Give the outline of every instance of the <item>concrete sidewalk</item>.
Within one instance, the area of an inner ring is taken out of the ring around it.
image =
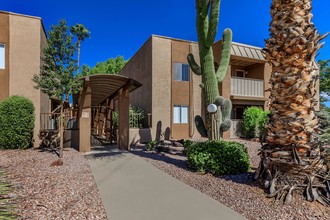
[[[220,220],[229,219],[236,220],[245,219],[244,217],[211,198],[165,173],[145,161],[141,158],[128,152],[113,151],[109,152],[93,152],[87,156],[90,165],[100,193],[109,220]]]

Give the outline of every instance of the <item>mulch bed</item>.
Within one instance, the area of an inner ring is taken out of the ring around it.
[[[15,204],[15,209],[18,219],[108,219],[103,206],[90,168],[85,158],[80,153],[73,149],[65,149],[63,158],[64,164],[58,167],[51,167],[50,164],[59,158],[53,152],[36,150],[37,149],[30,149],[26,150],[4,150],[0,151],[0,167],[6,171],[6,180],[12,184],[13,189],[12,194]]]

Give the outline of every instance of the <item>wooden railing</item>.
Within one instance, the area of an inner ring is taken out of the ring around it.
[[[248,78],[236,77],[231,76],[231,95],[238,96],[257,97],[264,97],[264,80]]]

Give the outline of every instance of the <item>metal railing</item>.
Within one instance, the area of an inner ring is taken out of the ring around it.
[[[264,97],[264,80],[248,78],[238,77],[233,77],[232,75],[231,80],[231,95],[241,96],[256,97]]]

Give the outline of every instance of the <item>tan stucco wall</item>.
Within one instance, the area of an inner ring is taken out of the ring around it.
[[[246,76],[247,78],[260,79],[264,79],[264,72],[265,68],[264,65],[266,64],[262,64],[259,63],[255,64],[254,64],[247,67],[246,70],[248,71]]]
[[[192,92],[193,102],[192,123],[190,124],[192,131],[192,138],[194,139],[198,139],[202,137],[200,135],[196,128],[194,121],[194,117],[197,115],[204,117],[204,112],[205,108],[204,107],[204,103],[202,99],[203,95],[202,94],[202,90],[200,86],[202,82],[202,77],[198,75],[194,74],[192,74],[193,83],[192,88],[193,86]],[[200,65],[199,52],[198,44],[191,44],[191,52],[194,56],[196,63]]]
[[[45,93],[40,92],[40,112],[43,113],[47,113],[51,112],[51,103],[49,98],[48,95],[44,94]],[[43,49],[46,47],[47,43],[47,38],[44,29],[42,25],[40,25],[40,51],[41,55],[39,56],[43,56]],[[43,63],[42,59],[40,59],[40,67],[41,67]]]
[[[130,104],[138,107],[143,109],[145,113],[145,118],[147,118],[147,114],[152,112],[152,98],[151,100],[152,95],[152,38],[149,38],[145,43],[135,54],[124,67],[119,74],[132,78],[142,83],[142,87],[141,87],[134,91],[130,93]]]
[[[0,44],[4,44],[5,46],[5,69],[0,69],[0,101],[4,99],[9,96],[9,41],[10,43],[9,34],[9,15],[5,13],[0,12],[0,29],[1,27],[0,34]]]
[[[9,57],[10,77],[9,84],[10,82],[9,91],[10,95],[21,95],[30,99],[34,104],[36,117],[34,135],[35,143],[35,147],[39,146],[39,141],[38,136],[40,125],[40,121],[41,99],[45,100],[45,97],[41,97],[40,91],[33,88],[33,83],[31,80],[34,74],[40,73],[41,37],[43,31],[42,27],[41,20],[37,18],[27,17],[19,15],[11,14],[9,18],[10,27],[9,31],[10,39],[10,53]]]
[[[170,129],[171,125],[171,110],[172,112],[171,103],[171,74],[172,70],[171,45],[171,40],[163,38],[156,37],[152,36],[152,55],[153,59],[152,66],[153,73],[152,82],[152,136],[153,139],[158,139],[161,132],[165,132],[166,129]]]

